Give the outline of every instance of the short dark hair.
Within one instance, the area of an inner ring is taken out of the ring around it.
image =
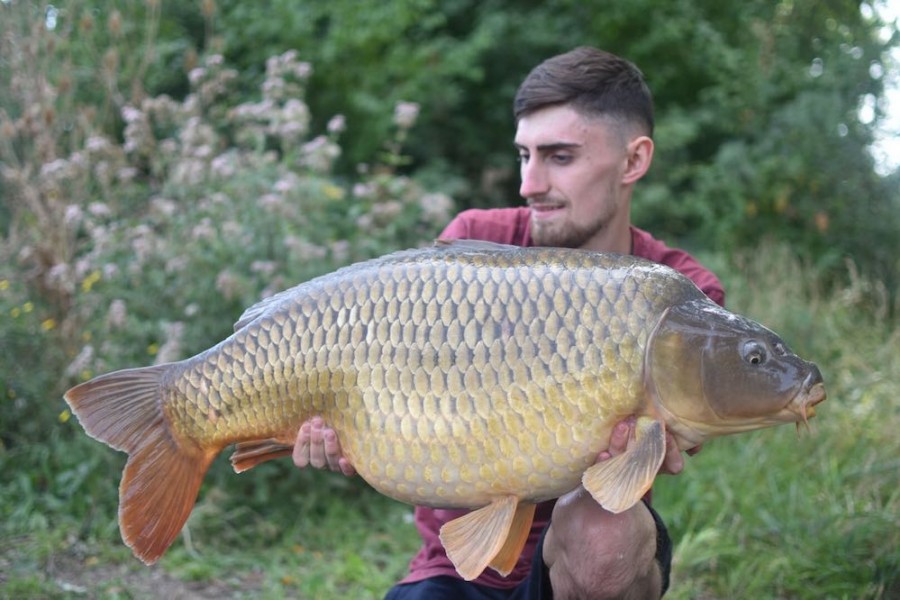
[[[639,125],[647,136],[652,136],[654,125],[652,96],[641,71],[631,62],[615,55],[592,47],[578,47],[572,51],[549,58],[533,69],[519,87],[514,102],[514,113],[516,121],[529,114],[543,108],[555,105],[569,105],[584,116],[609,116],[622,121]]]

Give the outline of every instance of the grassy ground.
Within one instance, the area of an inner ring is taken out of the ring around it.
[[[830,391],[808,433],[785,427],[715,440],[689,462],[683,475],[659,479],[654,502],[671,528],[676,547],[671,598],[900,598],[900,454],[898,393],[900,389],[900,333],[886,318],[876,290],[859,280],[837,293],[822,295],[801,266],[777,251],[716,268],[729,275],[730,307],[771,325],[800,353],[818,362]],[[403,573],[417,542],[409,508],[377,495],[357,481],[322,473],[299,473],[287,464],[267,464],[240,476],[230,473],[226,459],[215,464],[183,536],[156,567],[146,568],[120,542],[115,523],[116,490],[123,457],[84,437],[72,421],[47,427],[47,436],[0,451],[0,598],[379,598]]]
[[[266,465],[241,476],[241,486],[224,488],[217,482],[230,476],[226,462],[219,461],[179,541],[155,567],[144,567],[120,541],[115,525],[114,503],[118,474],[109,472],[108,497],[98,498],[104,513],[72,518],[47,514],[54,525],[35,532],[20,531],[4,537],[0,558],[0,598],[158,598],[379,598],[390,585],[402,576],[417,543],[409,508],[366,489],[361,483],[325,473],[293,473],[294,469],[283,465]],[[277,488],[279,497],[271,499],[271,510],[266,510],[272,488]],[[92,519],[105,521],[100,527],[86,522]],[[290,477],[291,485],[278,484]]]

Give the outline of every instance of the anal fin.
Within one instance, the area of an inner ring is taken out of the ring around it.
[[[516,565],[529,535],[533,521],[536,505],[528,503],[518,503],[505,543],[488,565],[503,576],[508,575]]]
[[[258,440],[252,440],[238,443],[235,447],[235,452],[230,456],[230,461],[235,472],[240,473],[248,470],[264,462],[286,456],[290,456],[293,450],[295,432],[281,434],[276,437]]]
[[[665,427],[661,421],[647,417],[638,417],[635,427],[635,439],[629,442],[626,451],[611,458],[595,464],[585,471],[582,480],[584,486],[601,506],[613,513],[623,512],[635,504],[650,488],[665,456]]]
[[[440,538],[448,556],[461,576],[468,581],[478,577],[504,547],[517,512],[518,499],[514,496],[506,496],[495,500],[490,504],[446,523],[441,527]]]

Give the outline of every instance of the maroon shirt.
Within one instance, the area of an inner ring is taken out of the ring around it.
[[[522,207],[498,209],[473,209],[462,212],[444,229],[440,239],[475,239],[520,246],[533,246],[530,231],[530,208]],[[469,511],[463,510],[450,510],[415,507],[415,522],[424,543],[410,564],[410,572],[401,583],[409,583],[441,575],[460,578],[439,540],[439,530],[443,524]],[[633,255],[672,267],[691,279],[704,293],[717,303],[724,306],[724,290],[718,279],[687,253],[681,250],[670,248],[644,231],[631,226]],[[473,582],[495,588],[513,588],[529,574],[534,552],[543,530],[549,521],[555,501],[538,504],[529,537],[517,564],[506,578],[489,568]]]

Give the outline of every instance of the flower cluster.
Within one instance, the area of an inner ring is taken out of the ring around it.
[[[336,177],[332,170],[341,153],[338,137],[349,126],[342,115],[331,116],[323,133],[310,132],[311,116],[303,96],[312,68],[292,51],[268,59],[259,101],[229,104],[236,75],[218,55],[209,56],[189,73],[190,93],[182,101],[159,95],[129,102],[120,108],[123,141],[119,144],[97,124],[86,127],[74,152],[32,153],[27,160],[10,160],[12,148],[0,146],[0,176],[27,208],[20,221],[35,229],[15,253],[16,264],[29,267],[39,294],[58,311],[43,318],[62,340],[70,361],[58,370],[75,379],[120,366],[178,359],[202,349],[228,332],[230,322],[254,301],[352,261],[430,241],[449,217],[453,202],[445,194],[424,190],[415,180],[395,173],[402,161],[401,144],[420,111],[418,104],[402,103],[395,108],[395,135],[385,143],[386,153],[371,165],[361,165],[356,180]],[[35,114],[26,110],[18,120],[0,113],[0,126],[21,141],[34,127]],[[13,249],[5,244],[0,250],[7,256]]]
[[[303,100],[306,82],[313,70],[309,63],[300,61],[296,52],[292,50],[268,59],[266,65],[266,77],[261,87],[262,99],[258,102],[248,102],[239,105],[232,110],[232,117],[239,126],[237,140],[246,146],[253,148],[263,147],[268,139],[276,140],[284,152],[294,147],[308,132],[310,119],[309,108]]]

